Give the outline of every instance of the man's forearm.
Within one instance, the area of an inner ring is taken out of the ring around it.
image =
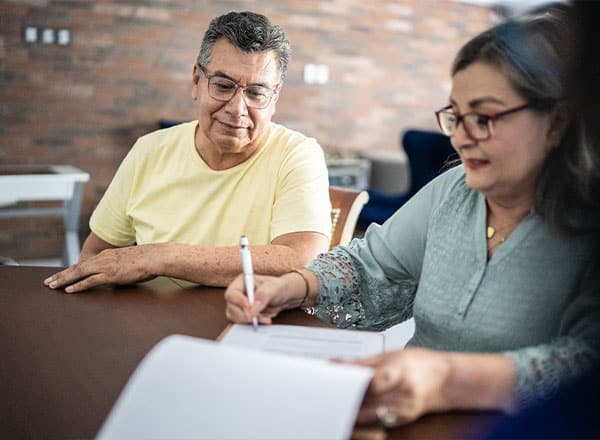
[[[116,247],[107,242],[99,238],[95,233],[91,232],[85,240],[80,253],[78,261],[81,262],[100,253],[102,250],[114,248]]]
[[[146,260],[152,272],[158,276],[166,276],[183,279],[205,285],[218,286],[227,286],[242,270],[240,251],[239,246],[217,247],[209,247],[170,243],[147,245]],[[306,264],[307,259],[288,246],[271,244],[263,246],[250,246],[255,273],[273,275],[279,275]]]

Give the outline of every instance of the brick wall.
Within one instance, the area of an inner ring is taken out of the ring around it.
[[[88,235],[87,220],[125,154],[137,137],[157,127],[158,119],[188,120],[194,118],[190,95],[191,73],[204,30],[212,17],[231,10],[256,10],[284,28],[293,48],[289,71],[274,120],[317,138],[326,150],[348,153],[367,148],[398,148],[398,135],[408,127],[434,128],[433,110],[445,103],[449,88],[449,65],[455,52],[465,40],[492,24],[493,16],[483,8],[447,0],[273,0],[269,1],[151,0],[17,0],[0,2],[0,164],[71,164],[92,174],[86,187],[81,217],[81,237]],[[48,219],[0,220],[0,254],[22,259],[60,255],[62,247],[61,221]],[[71,29],[73,42],[68,46],[23,43],[22,32],[25,25]],[[325,64],[329,67],[329,83],[323,87],[303,84],[303,66],[308,63]]]

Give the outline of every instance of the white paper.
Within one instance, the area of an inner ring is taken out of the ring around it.
[[[404,348],[408,342],[413,337],[415,330],[415,323],[414,318],[411,318],[390,328],[383,332],[385,336],[385,352],[400,350]]]
[[[384,337],[383,333],[302,326],[284,325],[260,325],[256,331],[249,325],[233,324],[221,339],[221,343],[226,344],[289,355],[328,359],[358,359],[378,354],[384,351]]]
[[[164,339],[147,354],[130,379],[98,434],[99,439],[344,439],[350,437],[361,401],[373,373],[369,368],[339,364],[323,360],[286,356],[241,348],[186,336],[174,335]]]

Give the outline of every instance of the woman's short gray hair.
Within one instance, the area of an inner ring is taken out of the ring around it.
[[[197,60],[197,64],[205,66],[209,63],[214,45],[217,40],[224,37],[233,45],[245,52],[257,52],[274,51],[278,59],[280,80],[284,79],[287,72],[287,67],[291,51],[289,43],[281,27],[276,25],[272,25],[265,15],[247,11],[245,12],[230,12],[215,18],[211,21],[203,39]]]

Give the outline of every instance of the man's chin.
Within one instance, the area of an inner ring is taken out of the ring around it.
[[[240,153],[246,150],[249,143],[249,139],[240,139],[239,137],[231,136],[219,136],[218,141],[218,145],[220,150],[225,153]]]

